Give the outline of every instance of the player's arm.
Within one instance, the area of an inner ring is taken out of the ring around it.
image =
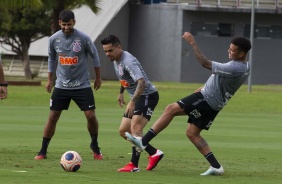
[[[89,36],[86,36],[86,44],[87,42],[86,50],[88,54],[89,54],[92,59],[93,64],[95,73],[94,88],[95,91],[99,89],[102,84],[102,82],[100,72],[100,59],[96,48],[94,44],[91,40]]]
[[[131,100],[131,102],[132,100],[135,104],[136,102],[143,93],[145,88],[145,81],[142,77],[141,79],[137,80],[137,84],[138,83],[134,94]]]
[[[100,67],[94,67],[95,73],[94,89],[94,90],[98,90],[100,87],[102,83],[102,81],[100,75]]]
[[[130,118],[131,116],[132,118],[133,112],[134,114],[135,105],[140,96],[143,94],[145,87],[145,81],[142,77],[141,79],[138,79],[137,82],[138,83],[134,94],[129,102],[127,106],[126,112]]]
[[[53,85],[53,73],[55,69],[56,65],[56,59],[57,55],[56,51],[52,46],[52,38],[49,39],[48,48],[48,79],[46,84],[45,87],[48,93],[51,93]]]
[[[54,72],[48,72],[48,79],[45,87],[48,93],[51,93],[53,85],[53,79],[52,81],[53,73]]]
[[[121,106],[119,107],[121,107],[127,103],[124,101],[124,92],[125,88],[122,86],[120,86],[120,92],[117,100],[119,105]]]
[[[210,70],[212,69],[212,61],[208,60],[200,50],[194,39],[194,38],[191,33],[187,32],[185,32],[182,37],[191,45],[194,53],[199,63],[204,67]]]

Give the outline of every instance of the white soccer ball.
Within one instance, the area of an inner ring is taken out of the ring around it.
[[[78,171],[82,164],[82,159],[79,154],[75,151],[68,151],[64,153],[61,158],[60,163],[62,167],[65,171],[71,172],[75,172]]]

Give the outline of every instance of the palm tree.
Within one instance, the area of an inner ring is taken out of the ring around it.
[[[41,0],[1,0],[0,3],[0,10],[3,9],[13,9],[25,6],[25,7],[29,7],[31,9],[35,9],[37,10],[43,7],[43,4]]]
[[[81,7],[83,5],[87,5],[93,12],[94,13],[98,13],[100,10],[99,6],[98,6],[101,0],[42,0],[43,3],[45,8],[46,8],[46,11],[50,12],[50,18],[51,20],[50,25],[52,32],[53,33],[54,33],[59,30],[60,30],[60,28],[58,24],[59,17],[59,13],[64,9],[73,9]]]

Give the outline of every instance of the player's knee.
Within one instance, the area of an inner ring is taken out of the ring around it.
[[[187,135],[188,139],[192,141],[193,140],[197,137],[197,135],[191,131],[187,130],[186,133],[186,137]]]
[[[93,113],[89,113],[85,114],[86,118],[88,121],[88,122],[92,122],[97,121],[96,118],[95,114]]]
[[[128,139],[125,137],[125,133],[126,131],[119,129],[119,135],[126,140]]]
[[[178,104],[174,103],[172,104],[170,104],[166,106],[164,113],[168,115],[175,116],[177,112],[177,107],[176,109],[177,106],[176,105]]]

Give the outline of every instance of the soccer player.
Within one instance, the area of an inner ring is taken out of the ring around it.
[[[55,87],[52,94],[50,102],[50,113],[44,129],[43,135],[42,146],[39,152],[35,158],[37,160],[46,159],[47,150],[49,143],[55,132],[56,126],[57,123],[63,110],[67,110],[72,99],[84,113],[87,120],[87,126],[91,139],[90,147],[92,150],[94,159],[100,160],[104,159],[98,145],[98,121],[95,112],[95,103],[93,91],[92,91],[88,65],[88,55],[91,57],[95,72],[96,77],[94,83],[94,89],[97,90],[100,88],[102,82],[100,76],[100,62],[96,47],[94,45],[89,36],[82,32],[74,28],[76,22],[75,17],[73,12],[69,10],[62,10],[59,15],[59,23],[61,30],[53,34],[49,39],[48,58],[48,80],[46,86],[47,93],[48,91],[50,94],[53,86],[52,81],[52,73],[54,72],[55,64],[55,60],[58,59],[58,65],[56,71],[56,75],[57,77]]]
[[[128,52],[122,50],[121,43],[118,37],[111,35],[104,38],[101,42],[106,55],[114,64],[114,67],[117,77],[121,83],[120,92],[118,96],[118,103],[121,107],[126,104],[124,98],[124,90],[127,90],[130,96],[130,100],[126,107],[119,129],[120,134],[126,141],[125,132],[130,132],[134,135],[140,137],[143,135],[143,129],[147,123],[150,119],[157,104],[159,99],[159,95],[157,90],[155,86],[150,82],[146,74],[138,60],[132,55]],[[158,163],[164,156],[163,152],[155,148],[148,144],[145,150],[149,155],[149,162],[146,170],[151,170],[156,167]],[[132,153],[131,162],[122,168],[118,169],[118,172],[139,172],[138,161],[139,163],[140,154],[136,147],[132,145]]]
[[[145,149],[148,143],[159,133],[168,126],[175,116],[188,115],[188,124],[186,134],[189,139],[206,159],[210,165],[209,169],[200,175],[220,175],[224,173],[222,165],[218,162],[204,138],[199,134],[204,130],[208,130],[211,126],[214,120],[217,115],[240,87],[245,82],[249,75],[250,71],[250,65],[246,58],[248,52],[251,48],[251,44],[249,40],[243,37],[236,37],[232,39],[228,52],[230,61],[226,63],[220,63],[207,59],[200,50],[195,41],[191,33],[185,32],[182,37],[191,45],[194,53],[199,63],[205,68],[212,71],[212,74],[203,87],[198,89],[192,94],[183,98],[176,102],[168,105],[165,109],[163,113],[153,125],[151,128],[142,138],[133,136],[128,133],[125,134],[128,139],[137,147],[141,150]]]
[[[3,68],[1,58],[1,54],[0,57],[0,99],[2,100],[7,98],[8,91],[7,90],[8,84],[5,80]]]

